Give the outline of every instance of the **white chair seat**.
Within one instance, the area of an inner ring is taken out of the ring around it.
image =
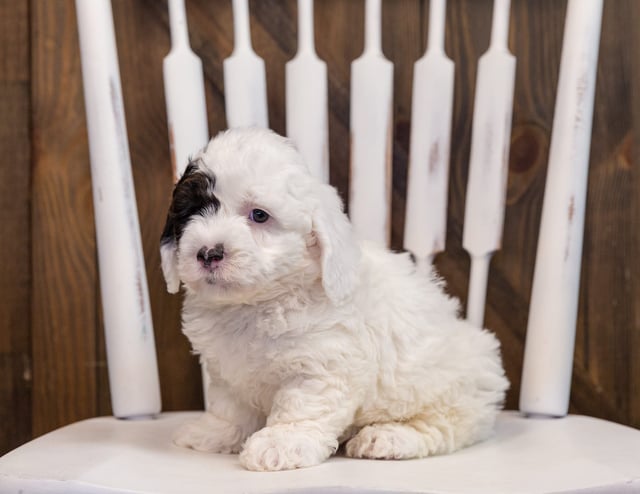
[[[410,461],[370,461],[336,457],[321,465],[309,469],[272,473],[247,472],[240,466],[236,455],[213,455],[180,448],[171,443],[171,433],[181,423],[196,416],[201,412],[163,413],[157,420],[125,421],[109,417],[89,419],[54,431],[30,442],[0,458],[0,492],[93,493],[215,493],[340,492],[502,493],[580,492],[640,492],[640,431],[624,426],[584,416],[571,416],[561,419],[525,419],[514,412],[503,412],[499,417],[495,436],[490,440],[450,455]]]

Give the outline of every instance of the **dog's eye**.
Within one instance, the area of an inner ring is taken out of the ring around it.
[[[253,209],[250,214],[249,216],[250,220],[256,223],[262,223],[266,222],[269,218],[270,217],[268,213],[260,209]]]

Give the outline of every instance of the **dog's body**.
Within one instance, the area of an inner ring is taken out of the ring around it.
[[[417,269],[407,254],[394,254],[375,246],[356,243],[335,190],[308,175],[297,152],[282,138],[262,129],[232,130],[214,139],[177,184],[162,242],[163,269],[171,292],[177,291],[181,280],[186,290],[182,328],[206,366],[211,381],[206,414],[176,432],[176,443],[211,452],[240,452],[242,465],[255,470],[275,470],[310,466],[326,460],[344,440],[348,456],[374,458],[410,458],[450,452],[488,437],[508,385],[501,366],[498,341],[489,333],[457,319],[458,303],[444,294],[441,282],[430,272]]]

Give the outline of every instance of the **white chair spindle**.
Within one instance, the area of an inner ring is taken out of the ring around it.
[[[383,56],[381,42],[381,0],[367,0],[365,7],[365,48],[362,56],[351,63],[351,166],[349,212],[355,233],[359,238],[385,245],[389,243],[391,227],[391,180],[393,116],[392,100],[393,82],[393,64]]]
[[[209,138],[203,70],[201,61],[190,48],[184,0],[169,0],[169,6],[172,50],[163,60],[163,73],[172,163],[176,180],[181,176],[188,163],[189,157],[207,144]]]
[[[487,281],[491,256],[500,248],[503,228],[511,129],[516,60],[508,51],[510,0],[494,0],[491,40],[488,51],[480,58],[477,75],[469,173],[467,189],[463,238],[463,246],[471,257],[471,268],[466,319],[478,326],[482,326],[484,321]]]
[[[267,97],[265,67],[264,61],[252,50],[248,0],[233,0],[234,40],[234,49],[230,57],[224,60],[223,67],[226,115],[228,127],[253,126],[268,127]]]
[[[203,69],[201,59],[190,49],[188,29],[184,0],[169,0],[170,25],[172,46],[170,52],[163,61],[163,72],[171,154],[175,182],[181,177],[191,156],[207,145],[209,138]],[[209,379],[204,363],[202,363],[202,375],[204,400],[207,404]]]
[[[286,64],[285,72],[286,96],[286,134],[296,145],[306,162],[312,174],[324,182],[329,183],[328,107],[327,67],[325,62],[318,58],[314,46],[313,0],[298,0],[298,50],[296,56]]]
[[[88,129],[100,279],[112,406],[115,416],[123,418],[154,415],[160,412],[161,400],[152,321],[130,159],[111,6],[110,0],[76,0],[76,5]]]
[[[524,413],[563,417],[568,411],[578,303],[587,183],[597,65],[603,4],[602,0],[570,0],[568,4],[546,184],[531,299],[521,385],[520,408]]]
[[[445,54],[444,43],[446,12],[446,0],[430,0],[429,35],[426,53],[414,65],[412,104],[412,114],[404,241],[404,246],[421,260],[425,259],[429,265],[434,256],[445,249],[450,146],[454,82],[454,63]]]

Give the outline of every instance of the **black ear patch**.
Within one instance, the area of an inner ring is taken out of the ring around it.
[[[216,180],[214,175],[210,172],[206,173],[200,170],[195,162],[191,161],[173,191],[172,202],[169,209],[165,226],[161,236],[161,244],[179,241],[188,221],[193,216],[212,209],[216,213],[220,206],[220,202],[213,192]]]

